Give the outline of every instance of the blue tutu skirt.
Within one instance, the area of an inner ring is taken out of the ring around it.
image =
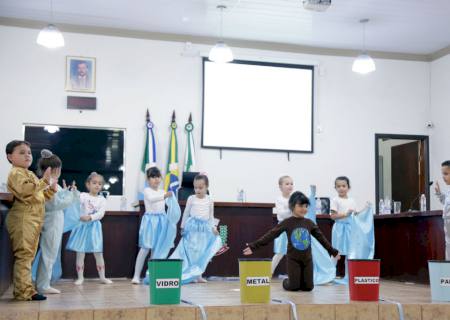
[[[274,240],[274,253],[277,254],[281,254],[286,255],[287,251],[288,240],[286,232],[284,232]]]
[[[173,259],[183,259],[182,270],[182,284],[186,284],[191,282],[201,276],[205,271],[208,264],[212,258],[222,246],[222,242],[220,236],[213,233],[211,225],[205,220],[199,219],[195,217],[190,217],[186,222],[183,235],[177,247],[170,258]]]
[[[344,255],[348,255],[350,249],[351,229],[351,222],[349,218],[339,219],[341,220],[336,220],[332,228],[332,246],[339,251],[339,254]]]
[[[139,233],[139,247],[152,250],[151,258],[156,259],[166,259],[171,248],[173,248],[176,235],[176,223],[171,222],[168,218],[167,214],[163,213],[146,213],[142,218]]]
[[[345,270],[345,277],[342,279],[336,280],[337,283],[348,285],[348,265],[347,263],[348,259],[373,259],[375,248],[373,206],[371,205],[357,215],[353,215],[349,217],[351,234],[350,233]]]
[[[102,226],[100,220],[89,222],[85,222],[78,226],[72,230],[67,244],[66,249],[78,252],[92,253],[97,252],[103,252],[103,243]]]

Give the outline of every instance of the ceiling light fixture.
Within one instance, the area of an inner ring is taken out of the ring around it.
[[[216,9],[220,9],[220,14],[221,18],[220,25],[220,38],[219,40],[214,47],[210,50],[209,55],[209,60],[214,62],[221,63],[227,63],[233,61],[233,54],[231,50],[225,43],[223,40],[223,10],[227,8],[226,7],[225,5],[220,5],[216,7],[218,8]]]
[[[40,45],[50,49],[64,47],[65,44],[63,35],[59,30],[54,24],[50,23],[44,28],[39,32],[36,42]],[[51,0],[50,3],[50,21],[53,21],[53,1]]]
[[[326,11],[331,5],[331,0],[304,0],[302,1],[304,9],[320,12]]]
[[[366,25],[369,21],[369,19],[363,19],[359,21],[363,26],[363,49],[362,51],[354,61],[352,67],[352,71],[358,73],[363,74],[367,74],[372,72],[376,70],[375,62],[374,61],[367,52],[366,48],[365,31],[365,27]]]

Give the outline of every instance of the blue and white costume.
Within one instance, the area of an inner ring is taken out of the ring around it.
[[[89,253],[103,252],[103,241],[102,226],[100,220],[104,217],[106,206],[106,200],[102,195],[93,196],[88,193],[80,193],[80,215],[90,215],[92,220],[87,222],[83,222],[78,226],[72,230],[67,244],[66,249],[78,252]]]
[[[352,214],[343,219],[335,220],[332,231],[332,241],[333,245],[341,254],[346,256],[349,259],[373,259],[374,255],[375,245],[373,215],[373,209],[372,205],[369,205],[357,214]],[[349,210],[356,211],[356,205],[353,199],[349,198],[336,198],[332,200],[331,209],[339,213],[345,213]],[[348,284],[348,274],[347,261],[346,263],[345,278],[335,280],[336,283],[343,284]]]
[[[214,205],[209,195],[207,195],[203,198],[199,198],[195,195],[191,195],[187,200],[181,224],[181,228],[183,228],[183,233],[182,238],[170,258],[183,260],[182,271],[182,283],[185,284],[194,281],[204,273],[208,264],[212,258],[222,246],[222,242],[219,235],[214,234]]]
[[[135,272],[131,283],[137,284],[140,283],[140,275],[147,256],[151,249],[151,259],[166,259],[171,248],[173,248],[177,230],[177,224],[181,216],[181,212],[175,194],[165,200],[165,192],[159,189],[155,190],[149,187],[144,189],[144,202],[146,211],[141,221],[139,232],[139,240],[138,244],[140,248],[135,265]],[[165,203],[168,207],[167,215],[165,211]]]
[[[178,222],[179,218],[171,222],[168,218],[168,216],[165,211],[165,207],[164,190],[154,190],[151,188],[144,188],[144,200],[146,211],[141,221],[139,232],[139,248],[151,249],[152,253],[151,257],[154,259],[166,259],[171,248],[173,248],[176,235],[176,223]]]
[[[39,292],[44,293],[50,288],[50,282],[52,278],[53,267],[57,259],[60,249],[64,224],[64,212],[63,210],[75,203],[79,201],[79,192],[75,190],[71,191],[67,189],[63,189],[58,185],[58,190],[52,199],[45,203],[45,211],[44,224],[41,232],[40,241],[40,249],[33,264],[34,278],[36,278],[36,287]]]
[[[340,219],[336,219],[334,224],[332,228],[332,246],[338,250],[341,255],[347,256],[350,248],[351,226],[351,220],[350,216],[345,218]],[[349,210],[356,211],[356,204],[353,198],[348,198],[334,197],[331,202],[330,209],[338,213],[347,213]]]
[[[277,216],[278,223],[280,223],[284,220],[292,216],[292,213],[290,209],[288,204],[289,198],[286,198],[281,195],[275,200],[275,209]],[[284,232],[274,240],[274,253],[279,254],[286,255],[287,251],[287,247],[288,241],[286,232]]]

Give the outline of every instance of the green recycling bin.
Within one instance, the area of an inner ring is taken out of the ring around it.
[[[169,304],[180,304],[181,279],[182,269],[182,259],[150,259],[148,262],[150,297],[150,304],[158,305]]]

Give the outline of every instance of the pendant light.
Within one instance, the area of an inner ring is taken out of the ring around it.
[[[220,5],[216,7],[218,8],[216,9],[220,9],[220,14],[221,18],[220,25],[220,39],[212,49],[210,50],[208,60],[218,63],[227,63],[233,61],[233,54],[231,50],[225,43],[222,39],[223,39],[223,10],[227,8],[226,7],[225,5]]]
[[[375,62],[373,60],[367,52],[366,50],[365,35],[365,27],[366,25],[369,21],[369,19],[364,19],[360,20],[361,25],[362,23],[363,29],[363,47],[362,51],[354,61],[352,67],[352,71],[358,73],[363,74],[367,74],[372,72],[376,70]]]
[[[50,49],[64,47],[65,44],[63,35],[56,26],[50,23],[44,28],[39,32],[36,42],[40,45]],[[50,7],[51,21],[53,21],[53,0],[50,0]]]

